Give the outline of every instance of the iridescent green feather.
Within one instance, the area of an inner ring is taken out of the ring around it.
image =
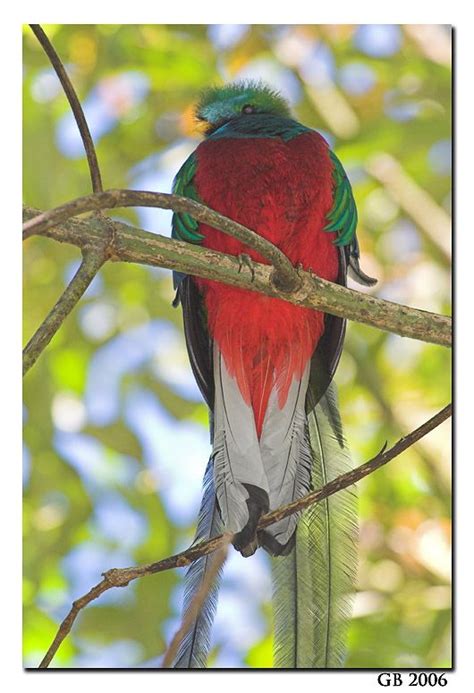
[[[351,245],[355,238],[355,233],[357,225],[357,211],[349,180],[340,161],[334,153],[330,151],[330,157],[333,164],[334,199],[333,206],[327,216],[328,223],[324,230],[328,232],[337,232],[337,239],[334,243],[339,246]]]
[[[194,181],[197,165],[197,160],[194,152],[186,161],[181,168],[175,178],[173,185],[172,192],[199,202],[200,201],[195,188]],[[204,236],[197,231],[199,223],[188,214],[174,212],[172,222],[172,237],[179,240],[191,243],[201,243]]]
[[[355,490],[345,489],[310,507],[299,518],[296,534],[296,544],[289,555],[273,558],[275,635],[274,640],[274,668],[342,668],[345,662],[347,629],[349,624],[357,567],[357,515]],[[352,467],[349,453],[344,441],[337,405],[335,387],[332,383],[323,397],[308,415],[308,427],[313,457],[312,472],[312,485],[316,490]],[[308,393],[309,401],[314,401],[314,393],[310,385]]]

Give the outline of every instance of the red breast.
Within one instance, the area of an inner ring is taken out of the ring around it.
[[[303,267],[328,280],[335,280],[338,273],[338,253],[334,244],[335,234],[323,231],[333,199],[332,166],[325,141],[315,132],[301,134],[286,143],[279,139],[263,138],[205,140],[197,149],[198,166],[195,181],[199,197],[212,208],[250,228],[277,245],[290,259],[294,265],[301,263]],[[210,332],[222,351],[228,370],[235,376],[244,399],[253,406],[259,436],[269,396],[274,383],[278,383],[279,405],[283,408],[293,376],[300,377],[324,330],[323,314],[256,293],[202,279],[198,281],[204,292]],[[234,255],[246,253],[258,262],[265,262],[257,253],[226,234],[201,224],[199,230],[204,236],[203,246]]]

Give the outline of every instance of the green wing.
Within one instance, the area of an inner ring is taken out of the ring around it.
[[[185,162],[177,174],[173,183],[172,192],[199,202],[201,202],[197,194],[194,182],[194,178],[197,167],[197,159],[194,152]],[[180,213],[174,212],[172,220],[172,238],[183,241],[196,244],[201,243],[204,237],[198,231],[199,223],[186,213]]]
[[[191,199],[200,202],[194,183],[194,178],[197,167],[197,159],[195,153],[192,153],[178,172],[174,180],[172,188],[173,194],[180,195]],[[174,212],[172,219],[172,238],[178,240],[195,244],[200,244],[204,237],[198,230],[200,224],[188,214],[181,212]],[[175,270],[173,273],[173,283],[175,290],[179,287],[186,275]],[[179,291],[173,302],[174,307],[179,304]]]
[[[327,216],[327,224],[324,231],[337,233],[336,245],[345,247],[349,273],[358,283],[368,286],[372,286],[377,283],[377,280],[365,274],[362,270],[359,263],[360,254],[356,231],[358,220],[357,210],[349,180],[341,163],[335,154],[330,150],[330,157],[333,164],[333,180],[334,196],[333,205]]]
[[[358,218],[357,211],[350,183],[348,178],[341,163],[334,153],[330,151],[330,157],[333,164],[334,198],[333,205],[327,217],[328,223],[325,228],[325,231],[332,232],[337,232],[337,236],[336,245],[341,246],[351,245],[354,242]]]

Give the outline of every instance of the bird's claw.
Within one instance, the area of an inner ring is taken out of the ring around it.
[[[240,552],[243,557],[248,557],[254,554],[259,545],[257,535],[256,526],[252,525],[251,527],[248,526],[234,536],[232,543],[235,549]]]
[[[241,273],[243,267],[245,266],[249,268],[251,273],[251,280],[253,283],[255,276],[255,271],[252,259],[248,254],[243,253],[238,255],[239,265],[238,273]]]
[[[249,557],[253,555],[257,549],[259,545],[257,535],[255,535],[253,539],[252,539],[246,544],[239,547],[234,547],[241,553],[242,557]]]

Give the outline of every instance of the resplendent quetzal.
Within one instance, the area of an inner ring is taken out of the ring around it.
[[[224,531],[235,533],[234,547],[248,557],[260,546],[274,557],[275,667],[341,667],[344,657],[344,637],[356,567],[357,520],[354,493],[347,490],[255,533],[261,514],[284,505],[346,471],[351,462],[344,441],[332,378],[339,360],[345,331],[345,320],[252,292],[213,281],[175,273],[176,300],[182,303],[187,347],[194,375],[211,412],[212,453],[206,471],[196,542]],[[341,164],[320,134],[292,119],[288,105],[278,93],[259,83],[246,82],[208,89],[200,99],[194,115],[204,125],[206,137],[178,171],[172,191],[201,202],[260,234],[280,248],[293,263],[327,280],[345,285],[348,269],[360,283],[374,284],[359,268],[359,251],[356,236],[357,213],[349,181]],[[180,212],[173,215],[173,238],[261,262],[266,260],[237,240]],[[218,587],[217,583],[211,590],[196,621],[182,642],[174,666],[187,668],[206,666]],[[189,568],[185,581],[185,612],[209,565],[209,557],[202,557]]]

